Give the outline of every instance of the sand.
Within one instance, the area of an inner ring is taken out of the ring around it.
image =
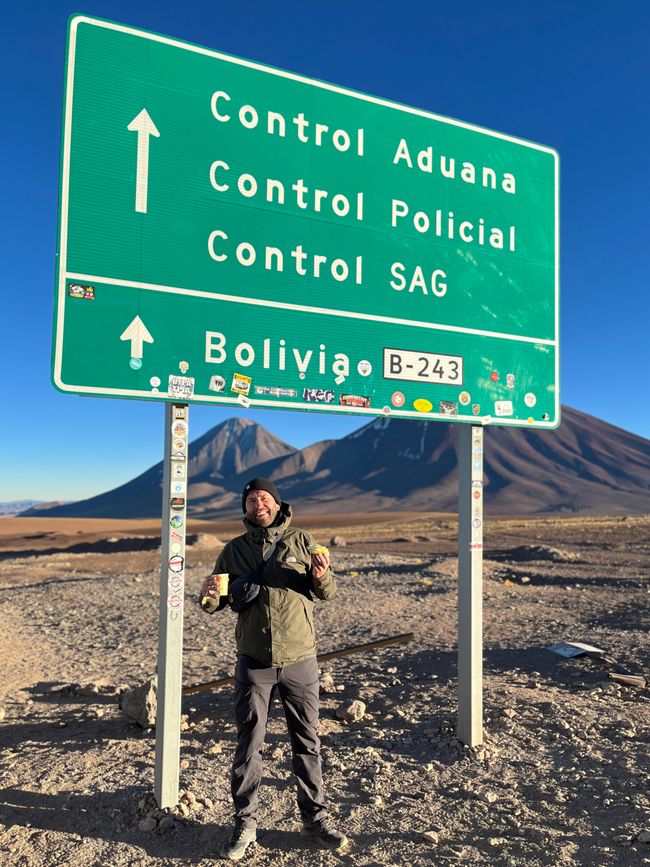
[[[339,586],[337,599],[315,606],[321,652],[412,631],[411,642],[323,663],[321,724],[326,790],[333,817],[352,840],[345,855],[305,849],[300,836],[282,708],[274,704],[267,743],[258,841],[245,858],[251,864],[380,865],[629,865],[650,862],[650,801],[647,782],[650,738],[649,689],[621,686],[607,679],[610,671],[649,675],[650,517],[505,519],[486,521],[484,584],[484,744],[469,750],[456,740],[456,527],[453,515],[375,515],[304,521],[324,544],[341,535],[348,544],[331,548]],[[0,652],[4,661],[0,698],[0,856],[9,865],[211,865],[231,822],[227,771],[233,747],[232,686],[184,699],[181,763],[182,802],[165,816],[152,802],[155,733],[128,722],[118,706],[119,690],[151,678],[156,666],[159,568],[156,521],[83,521],[7,518],[0,521]],[[228,611],[208,617],[195,600],[203,576],[211,569],[218,542],[239,532],[239,522],[189,522],[196,541],[188,550],[183,683],[190,685],[233,674],[235,617]],[[556,641],[585,641],[607,651],[606,661],[585,657],[564,660],[545,649]],[[352,724],[338,719],[337,708],[355,699],[366,703],[365,716]]]

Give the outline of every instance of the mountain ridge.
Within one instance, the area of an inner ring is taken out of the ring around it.
[[[190,443],[188,466],[188,515],[203,518],[228,518],[240,513],[240,496],[244,483],[254,475],[273,479],[283,498],[304,513],[320,512],[324,514],[404,509],[410,511],[455,511],[457,507],[458,425],[378,417],[342,438],[317,442],[298,450],[258,424],[243,418],[230,418]],[[638,514],[650,512],[650,441],[569,407],[563,407],[563,423],[556,431],[488,426],[485,430],[484,467],[486,513],[494,515],[567,513],[574,514]],[[162,512],[162,460],[125,484],[84,501],[21,513],[29,516],[153,518]]]

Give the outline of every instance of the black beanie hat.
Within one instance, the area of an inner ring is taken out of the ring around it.
[[[261,478],[255,478],[247,483],[244,487],[242,495],[242,511],[246,513],[246,498],[251,491],[265,491],[271,494],[271,495],[279,506],[281,503],[280,496],[276,487],[272,481]]]

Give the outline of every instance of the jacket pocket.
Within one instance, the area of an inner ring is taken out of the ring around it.
[[[279,561],[275,564],[279,574],[290,578],[294,578],[298,576],[303,577],[306,575],[308,568],[303,562],[296,560],[292,561]]]
[[[242,634],[245,622],[249,618],[251,611],[251,606],[249,606],[238,613],[236,625],[235,630],[235,638],[238,643],[242,637]]]
[[[315,641],[315,630],[313,620],[313,604],[300,593],[300,598],[302,605],[305,618],[311,638]]]

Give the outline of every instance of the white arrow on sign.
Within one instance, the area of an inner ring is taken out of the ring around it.
[[[129,340],[131,343],[131,358],[143,358],[143,343],[153,343],[154,339],[149,332],[140,317],[137,314],[121,335],[120,340],[124,341]]]
[[[135,210],[141,213],[147,213],[148,174],[149,162],[149,136],[153,135],[160,138],[160,134],[147,111],[144,107],[127,127],[129,131],[136,131],[138,135]]]

